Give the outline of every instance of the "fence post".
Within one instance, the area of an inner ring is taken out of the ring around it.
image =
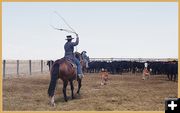
[[[43,73],[43,60],[41,60],[41,73]]]
[[[17,75],[19,75],[19,60],[17,60]]]
[[[31,75],[32,70],[31,69],[31,60],[29,60],[29,74]]]
[[[5,78],[5,74],[6,64],[6,60],[3,60],[3,78]]]

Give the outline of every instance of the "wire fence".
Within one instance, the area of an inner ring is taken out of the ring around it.
[[[44,73],[49,71],[49,68],[47,64],[47,60],[3,60],[2,69],[3,67],[2,71],[3,69],[3,78],[11,76],[20,76],[31,75],[36,73],[36,74],[40,73]]]

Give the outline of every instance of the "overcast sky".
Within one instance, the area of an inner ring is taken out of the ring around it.
[[[3,19],[3,30],[2,28],[3,38],[2,45],[3,59],[57,59],[64,56],[64,46],[66,35],[69,35],[69,33],[64,32],[53,29],[50,25],[60,28],[69,29],[65,23],[53,11],[57,11],[79,35],[80,39],[80,43],[77,47],[78,51],[86,50],[88,55],[92,58],[142,58],[178,58],[178,4],[174,2],[160,3],[146,3],[148,2],[140,3],[141,2],[134,3],[110,2],[106,3],[90,2],[76,2],[46,2],[40,3],[36,2],[32,3],[24,2],[2,2]]]

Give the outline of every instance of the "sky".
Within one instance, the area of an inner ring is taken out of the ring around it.
[[[178,58],[178,4],[174,2],[156,2],[152,3],[146,2],[143,3],[139,2],[100,2],[45,2],[41,3],[37,2],[2,2],[2,47],[3,59],[58,59],[64,56],[64,45],[66,41],[65,39],[67,35],[76,36],[73,34],[56,30],[51,27],[51,25],[58,28],[70,29],[61,18],[54,13],[54,11],[58,12],[66,21],[79,35],[80,42],[77,48],[78,52],[85,50],[90,58]]]

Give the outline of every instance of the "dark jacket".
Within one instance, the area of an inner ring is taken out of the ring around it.
[[[65,53],[65,57],[74,58],[74,46],[78,45],[79,41],[79,37],[78,39],[77,37],[75,42],[66,42],[64,46]]]

